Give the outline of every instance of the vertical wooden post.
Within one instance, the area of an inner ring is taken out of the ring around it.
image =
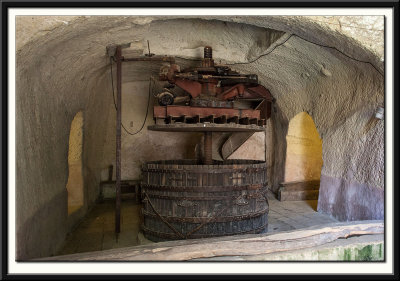
[[[264,151],[265,155],[264,156],[266,164],[267,164],[267,152],[268,154],[267,147],[267,124],[266,126],[264,129]],[[267,121],[265,122],[267,123]]]
[[[212,132],[210,132],[206,131],[205,133],[204,131],[204,165],[211,165],[213,164],[212,155]]]
[[[113,165],[109,165],[109,170],[108,181],[111,182],[112,182],[113,172]]]
[[[121,75],[122,70],[121,51],[121,46],[117,46],[116,51],[117,73],[117,107],[116,130],[116,204],[115,209],[116,207],[115,214],[115,232],[120,234],[120,223],[121,201],[121,116],[122,109],[121,94],[122,82]]]
[[[269,118],[265,118],[264,138],[264,149],[265,163],[265,167],[268,167],[268,156],[267,137],[268,119]],[[266,116],[268,116],[268,111],[271,119],[272,109],[272,103],[267,102],[264,98]],[[265,178],[265,182],[267,182],[267,187],[266,185],[267,191],[269,187],[271,187],[269,182],[268,181],[268,169],[266,169],[263,176]]]

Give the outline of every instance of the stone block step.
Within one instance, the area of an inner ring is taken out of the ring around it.
[[[283,182],[279,184],[280,188],[283,188],[288,191],[293,191],[312,190],[319,190],[320,182],[319,180],[313,180],[309,181],[303,181]]]
[[[283,201],[292,201],[311,200],[318,200],[319,190],[290,190],[280,189],[278,192],[278,200]]]
[[[280,187],[278,193],[278,200],[283,201],[288,201],[311,200],[318,200],[320,181],[318,180],[312,180],[310,181],[302,181],[284,182],[280,183]]]

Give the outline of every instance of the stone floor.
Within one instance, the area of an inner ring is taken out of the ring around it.
[[[337,220],[327,215],[316,212],[318,200],[292,201],[279,201],[272,196],[269,196],[269,201],[270,209],[268,217],[269,222],[268,227],[268,233],[286,231],[295,229],[299,229],[321,224],[326,224],[332,222],[337,222]]]
[[[106,201],[95,206],[73,232],[68,235],[63,249],[58,254],[63,255],[82,252],[95,251],[139,245],[139,241],[138,237],[140,225],[139,217],[140,205],[133,200],[122,201],[121,214],[121,232],[117,237],[114,232],[114,201]],[[317,200],[303,201],[288,201],[280,202],[271,194],[269,197],[269,203],[270,207],[268,233],[304,228],[315,225],[337,221],[333,218],[316,212]]]
[[[93,208],[79,225],[67,237],[65,245],[63,249],[57,254],[62,255],[83,252],[104,250],[109,249],[123,247],[133,246],[138,244],[139,220],[139,211],[141,206],[133,200],[126,201],[122,201],[121,208],[121,231],[117,238],[114,231],[115,227],[114,223],[115,219],[115,202],[108,200],[96,205]]]

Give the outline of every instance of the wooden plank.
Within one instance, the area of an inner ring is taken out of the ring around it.
[[[178,117],[184,115],[190,118],[194,117],[197,115],[201,118],[209,117],[210,115],[214,115],[214,117],[218,117],[225,116],[228,118],[236,118],[240,116],[242,118],[253,118],[260,119],[260,110],[248,109],[222,108],[203,107],[185,106],[154,106],[153,110],[153,114],[154,118],[168,118],[168,116],[173,116]]]
[[[378,221],[362,221],[326,224],[303,229],[273,234],[243,235],[205,239],[201,239],[174,241],[162,242],[148,245],[124,248],[114,249],[104,251],[92,252],[36,259],[36,261],[182,261],[202,258],[206,258],[226,256],[249,256],[302,249],[314,247],[332,242],[338,239],[356,235],[380,234],[384,233],[384,222],[380,220]]]
[[[117,66],[117,103],[116,108],[117,106],[116,121],[116,192],[115,215],[115,233],[120,233],[121,194],[121,137],[122,115],[122,65],[121,56],[122,58],[121,50],[121,46],[117,46],[116,52]]]
[[[234,132],[225,142],[222,146],[221,150],[222,158],[226,159],[231,155],[242,145],[255,133],[253,132]]]
[[[383,249],[384,245],[384,234],[376,234],[372,235],[366,235],[350,237],[346,239],[339,239],[333,242],[310,248],[266,254],[247,256],[228,256],[198,259],[194,261],[293,261],[314,261],[319,262],[334,261],[357,261],[361,262],[384,261],[384,253]],[[364,252],[367,248],[369,251]]]
[[[283,201],[287,201],[310,200],[318,200],[320,180],[313,180],[311,181],[303,181],[287,182],[281,183],[278,193],[278,200]]]
[[[284,190],[290,191],[301,190],[318,190],[320,185],[320,181],[318,180],[312,180],[308,181],[303,181],[285,182],[278,184],[285,189]]]
[[[151,125],[147,127],[148,130],[157,131],[182,132],[203,132],[207,131],[220,132],[261,132],[266,131],[264,127],[257,126],[253,124],[251,125],[234,124],[234,123],[225,124],[207,123],[194,123],[196,124],[188,123],[180,123],[176,124],[172,123],[173,124],[167,124]],[[165,121],[169,122],[168,120]]]

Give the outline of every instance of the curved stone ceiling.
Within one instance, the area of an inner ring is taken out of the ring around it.
[[[271,136],[274,148],[270,172],[271,187],[276,188],[283,179],[286,150],[286,137],[289,120],[299,112],[307,112],[313,119],[323,142],[323,165],[321,179],[322,202],[320,210],[345,220],[380,217],[383,211],[384,163],[384,123],[373,118],[376,107],[384,101],[383,57],[356,40],[310,17],[261,16],[165,17],[103,16],[45,17],[20,16],[16,22],[17,39],[16,71],[17,209],[18,256],[40,256],[39,250],[48,253],[54,252],[55,245],[47,243],[46,235],[58,236],[56,243],[63,241],[66,225],[66,186],[68,174],[68,138],[71,122],[76,113],[82,110],[84,115],[83,173],[89,205],[97,198],[106,140],[104,133],[110,129],[109,116],[113,115],[109,58],[106,53],[106,45],[131,43],[131,48],[124,50],[126,55],[146,53],[149,39],[152,52],[161,55],[176,55],[178,64],[187,65],[196,63],[195,59],[201,56],[201,49],[205,44],[213,46],[215,61],[230,64],[233,68],[245,73],[255,73],[276,99],[271,122]],[[160,64],[137,63],[132,67],[124,64],[124,82],[147,80],[151,74],[157,75]],[[353,207],[364,211],[362,215],[353,212]]]

